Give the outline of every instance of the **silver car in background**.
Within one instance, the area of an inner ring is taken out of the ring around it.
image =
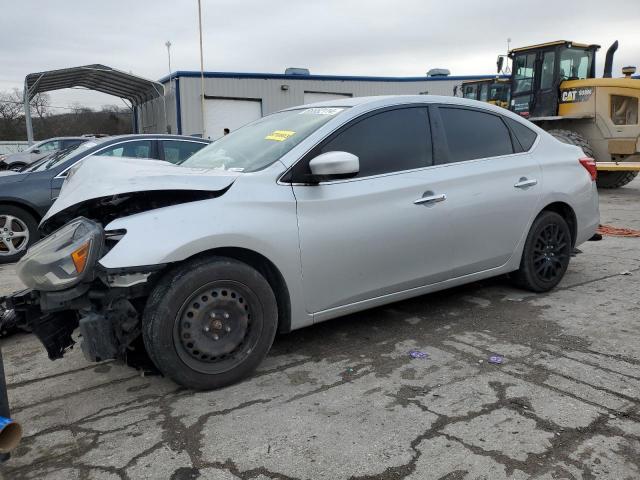
[[[450,97],[400,96],[346,99],[290,109],[270,115],[223,137],[179,165],[130,159],[89,161],[70,172],[60,196],[40,225],[46,231],[58,230],[34,245],[18,265],[18,275],[31,290],[14,295],[8,302],[26,314],[31,327],[43,342],[51,358],[59,358],[72,343],[71,332],[79,325],[85,353],[93,361],[116,357],[127,360],[133,350],[143,348],[160,371],[186,387],[206,389],[224,386],[248,376],[267,354],[277,332],[286,332],[364,309],[507,273],[517,285],[539,293],[557,286],[568,268],[572,249],[594,235],[599,222],[595,163],[577,147],[563,144],[514,113],[484,103]]]
[[[32,145],[23,151],[11,154],[0,155],[0,170],[8,170],[19,171],[28,166],[33,164],[46,157],[54,153],[85,142],[92,138],[88,136],[81,136],[79,137],[57,137],[41,141]]]

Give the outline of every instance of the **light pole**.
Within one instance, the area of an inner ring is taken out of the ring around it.
[[[201,81],[201,102],[202,124],[202,137],[205,138],[205,98],[204,79],[203,56],[202,26],[201,1],[202,0],[198,0],[198,10],[199,32],[200,59]]]
[[[167,49],[168,57],[169,78],[170,85],[171,87],[171,91],[175,91],[173,83],[173,79],[171,77],[172,73],[171,64],[171,56],[170,49],[171,45],[172,45],[170,41],[166,41],[165,45]]]

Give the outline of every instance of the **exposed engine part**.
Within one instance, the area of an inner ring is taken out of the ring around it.
[[[72,333],[78,325],[78,319],[75,312],[67,310],[62,312],[46,314],[44,315],[37,314],[32,317],[29,323],[34,333],[45,347],[51,360],[62,358],[67,350],[73,347],[75,343],[71,336]]]
[[[131,287],[135,285],[141,284],[146,282],[152,272],[147,273],[135,273],[113,274],[108,274],[106,277],[106,282],[110,287],[121,288],[126,288]]]
[[[45,221],[41,227],[42,233],[48,234],[75,218],[81,216],[105,225],[116,219],[142,212],[179,204],[215,198],[224,194],[228,188],[218,191],[184,190],[163,190],[135,192],[91,199],[77,204],[62,211]]]
[[[130,301],[120,298],[113,301],[101,311],[92,310],[83,315],[79,322],[80,331],[82,335],[81,347],[87,359],[93,362],[126,357],[125,353],[140,335],[140,319],[137,311]]]

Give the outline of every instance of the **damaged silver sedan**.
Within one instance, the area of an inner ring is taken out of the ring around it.
[[[348,99],[287,110],[269,115],[218,140],[177,167],[160,161],[95,158],[71,171],[59,197],[40,225],[45,238],[33,246],[18,264],[18,274],[29,289],[7,299],[43,343],[51,359],[61,358],[74,342],[71,334],[79,327],[83,351],[90,360],[121,359],[133,364],[141,357],[149,359],[165,375],[187,387],[209,390],[246,378],[266,356],[277,332],[285,332],[361,310],[506,273],[520,286],[540,293],[556,286],[568,268],[572,249],[594,235],[599,221],[595,165],[578,147],[562,144],[532,124],[507,111],[482,103],[448,97],[415,96]]]

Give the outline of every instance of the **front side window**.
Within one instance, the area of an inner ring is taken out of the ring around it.
[[[164,156],[164,160],[175,164],[181,163],[190,158],[195,153],[204,148],[207,144],[198,142],[174,140],[163,140],[161,143],[162,149]]]
[[[41,152],[52,152],[59,149],[60,147],[60,142],[58,140],[46,142],[37,147],[37,149]]]
[[[463,88],[463,96],[464,98],[476,100],[477,98],[477,85],[465,85]]]
[[[150,158],[151,154],[152,144],[152,140],[144,140],[142,141],[135,141],[118,144],[109,147],[97,153],[97,155],[102,156],[127,157],[132,158]]]
[[[531,53],[529,54],[522,54],[515,57],[513,62],[514,94],[531,91],[533,89],[533,85],[535,66],[535,61],[536,53]]]
[[[401,109],[389,110],[366,117],[340,131],[311,153],[310,158],[332,151],[344,151],[354,154],[359,158],[360,171],[356,177],[362,177],[425,167],[432,164],[432,156],[431,141],[427,110],[426,108],[403,108]]]
[[[184,167],[229,170],[240,172],[252,172],[264,169],[275,162],[306,138],[325,124],[345,111],[348,107],[311,107],[280,112],[264,117],[240,128],[222,137],[193,155],[180,165]]]
[[[589,74],[593,57],[593,52],[585,50],[565,48],[561,50],[560,55],[559,70],[561,79],[567,80],[587,79]]]
[[[442,121],[449,153],[449,163],[512,154],[514,152],[510,134],[506,126],[499,116],[470,109],[440,107],[439,110]]]

